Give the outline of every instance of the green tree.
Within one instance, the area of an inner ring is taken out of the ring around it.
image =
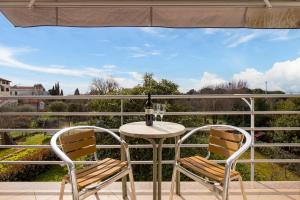
[[[171,81],[164,79],[158,81],[153,78],[153,74],[149,73],[145,73],[144,78],[143,76],[143,81],[142,85],[138,85],[129,90],[125,90],[128,94],[137,95],[146,94],[150,92],[151,94],[156,95],[163,95],[180,94],[179,90],[179,86]]]
[[[49,109],[51,112],[66,112],[68,107],[67,104],[61,101],[56,101],[51,103],[50,102]]]
[[[55,85],[51,88],[53,89],[48,90],[49,94],[55,96],[61,95],[60,94],[62,90],[60,88],[59,82],[55,83]]]
[[[74,95],[80,95],[79,89],[77,87],[75,91],[74,90]]]

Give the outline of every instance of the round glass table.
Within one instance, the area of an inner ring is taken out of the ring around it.
[[[153,126],[146,126],[145,121],[135,122],[122,125],[119,129],[120,134],[124,136],[132,137],[137,138],[142,138],[148,140],[152,144],[153,148],[153,200],[161,200],[161,193],[162,171],[162,167],[161,163],[162,159],[162,146],[165,139],[173,137],[177,137],[185,133],[185,127],[182,125],[176,123],[155,121],[153,122]]]

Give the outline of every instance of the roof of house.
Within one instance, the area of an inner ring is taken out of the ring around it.
[[[29,90],[30,89],[31,90],[35,88],[31,86],[20,86],[14,85],[16,86],[11,87],[11,89],[20,89]]]
[[[8,82],[12,82],[6,79],[0,78],[0,80],[7,81]]]

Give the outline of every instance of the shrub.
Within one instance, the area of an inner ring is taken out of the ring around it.
[[[66,103],[60,101],[56,101],[51,103],[50,102],[49,109],[51,112],[66,112],[68,107]]]

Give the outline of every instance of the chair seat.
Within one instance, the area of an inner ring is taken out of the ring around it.
[[[79,191],[80,190],[89,185],[100,182],[113,175],[119,172],[127,167],[127,162],[125,161],[116,160],[111,158],[106,158],[96,163],[98,164],[91,165],[80,170],[76,171],[77,183]],[[69,176],[65,176],[65,180],[69,183]]]
[[[218,182],[222,183],[224,179],[225,169],[223,166],[216,163],[210,160],[208,160],[200,156],[191,156],[193,157],[180,158],[178,161],[183,167],[188,169],[192,171],[194,173],[201,176],[201,175]],[[231,170],[230,178],[233,179],[236,177],[239,177],[240,173],[234,170]]]

